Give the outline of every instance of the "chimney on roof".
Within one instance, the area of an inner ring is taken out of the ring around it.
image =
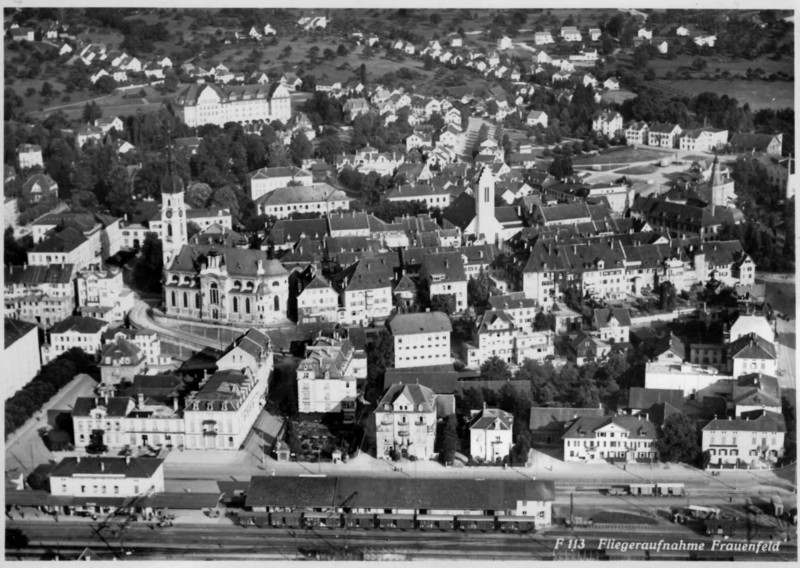
[[[126,457],[126,465],[130,465],[130,461],[131,459],[129,455],[127,456]]]
[[[102,460],[100,463],[100,468],[101,472],[104,472],[105,470],[105,464]]]
[[[81,461],[81,455],[77,455],[76,458],[76,462],[79,464]]]

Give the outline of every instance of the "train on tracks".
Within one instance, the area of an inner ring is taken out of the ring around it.
[[[680,497],[685,496],[685,483],[673,483],[659,482],[657,483],[644,483],[616,484],[597,487],[600,493],[608,495],[654,496],[673,497]]]
[[[499,515],[442,515],[420,514],[366,514],[326,512],[255,512],[243,511],[230,514],[242,526],[255,526],[261,528],[325,528],[336,529],[340,528],[374,530],[435,530],[442,531],[528,533],[534,532],[535,522],[533,518]]]

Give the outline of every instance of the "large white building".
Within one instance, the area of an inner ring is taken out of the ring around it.
[[[95,266],[77,273],[75,281],[78,307],[84,315],[90,315],[108,322],[122,321],[130,310],[134,308],[135,298],[133,292],[123,284],[122,271],[117,268],[111,268],[107,270],[102,270],[97,266]]]
[[[285,187],[292,185],[311,185],[313,181],[312,173],[293,166],[282,167],[262,168],[249,174],[250,191],[251,197],[254,201],[278,188]]]
[[[608,417],[580,416],[570,424],[563,436],[564,444],[564,461],[573,462],[590,462],[611,459],[629,462],[639,459],[648,459],[655,460],[657,456],[656,444],[657,434],[655,425],[641,416],[620,415]]]
[[[388,323],[394,342],[395,368],[402,368],[439,365],[446,365],[451,363],[450,346],[450,335],[452,331],[452,325],[449,318],[442,312],[423,312],[421,313],[398,314]]]
[[[753,333],[740,337],[728,346],[728,352],[729,370],[734,378],[751,373],[761,373],[772,376],[777,376],[777,358],[775,346],[758,335]]]
[[[38,332],[38,327],[34,324],[6,317],[4,323],[3,389],[4,400],[7,400],[28,383],[37,375],[41,368],[41,363]]]
[[[699,128],[693,130],[683,131],[680,136],[679,141],[679,146],[680,150],[690,152],[711,152],[726,145],[728,141],[728,131],[723,129],[707,128]]]
[[[218,370],[212,375],[203,377],[198,388],[184,397],[177,390],[166,396],[161,393],[163,386],[136,388],[137,399],[126,396],[77,398],[72,412],[76,447],[97,446],[103,445],[113,450],[127,446],[140,447],[174,446],[189,449],[221,449],[235,451],[241,447],[263,405],[273,364],[273,356],[270,339],[262,332],[251,329],[231,344],[216,363]]]
[[[258,325],[285,321],[289,291],[289,273],[278,260],[269,259],[266,251],[211,245],[184,245],[171,264],[165,264],[165,306],[168,314],[189,319]]]
[[[513,415],[500,409],[488,408],[484,407],[481,411],[472,411],[473,415],[471,418],[469,427],[470,433],[470,454],[473,459],[478,459],[491,463],[504,460],[510,453],[513,442]]]
[[[95,357],[99,354],[102,343],[102,335],[108,328],[108,322],[95,318],[79,316],[70,316],[52,326],[49,333],[50,343],[42,346],[42,360],[46,363],[73,348],[79,348],[91,357]]]
[[[391,459],[393,451],[403,457],[413,456],[419,459],[427,460],[434,456],[434,446],[438,413],[437,412],[436,396],[432,390],[419,384],[395,384],[390,387],[379,403],[375,411],[377,457],[381,459]]]
[[[468,281],[465,270],[463,257],[460,252],[440,252],[426,255],[423,260],[420,269],[420,279],[427,283],[429,294],[431,299],[437,296],[453,296],[455,303],[455,312],[463,312],[468,308],[467,301],[467,293]]]
[[[42,149],[41,146],[30,144],[23,144],[18,149],[19,168],[21,169],[36,167],[43,167]]]
[[[600,112],[599,112],[593,117],[592,128],[593,131],[598,132],[611,138],[617,135],[623,128],[623,121],[622,117],[619,113],[614,111],[605,110]]]
[[[350,210],[351,199],[342,191],[333,187],[326,183],[319,183],[315,184],[291,186],[276,188],[255,200],[256,207],[259,215],[275,216],[278,220],[288,218],[294,213],[315,213],[325,217],[335,212]]]
[[[4,267],[4,316],[15,318],[47,328],[71,315],[75,307],[75,297],[72,280],[74,266],[57,264],[46,266],[16,266],[10,265]]]
[[[783,455],[786,427],[783,415],[767,411],[757,411],[746,414],[739,418],[717,419],[711,421],[702,429],[702,450],[711,452],[711,465],[734,464],[744,464],[754,466],[760,463],[773,464]]]
[[[324,337],[319,337],[312,346],[307,346],[305,357],[299,364],[297,370],[298,392],[298,410],[302,413],[311,413],[342,412],[344,423],[352,423],[355,417],[357,386],[357,379],[366,379],[366,358],[363,352],[357,352],[351,341]]]
[[[50,473],[50,491],[53,496],[90,497],[98,499],[118,497],[134,497],[164,492],[164,484],[163,459],[150,458],[77,456],[63,458]]]
[[[186,125],[192,127],[208,124],[214,124],[221,126],[229,122],[246,123],[278,120],[285,123],[291,118],[291,103],[289,91],[279,82],[264,85],[222,86],[212,83],[192,84],[179,93],[173,103],[174,112]]]

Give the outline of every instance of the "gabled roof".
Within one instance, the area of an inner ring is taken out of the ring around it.
[[[600,418],[604,416],[605,412],[603,408],[575,408],[553,407],[532,407],[530,413],[529,428],[533,431],[543,432],[548,431],[558,433],[562,433],[568,423],[583,416]]]
[[[435,409],[436,397],[435,393],[430,389],[418,384],[404,384],[400,383],[391,386],[384,395],[376,408],[376,412],[386,411],[385,405],[393,405],[396,400],[402,396],[406,398],[413,406],[412,410],[415,412],[420,412],[419,405],[423,405],[421,412],[433,413]],[[393,409],[388,411],[394,411]]]
[[[6,350],[20,339],[28,334],[32,330],[38,328],[35,324],[7,317],[4,320],[4,341]],[[37,346],[38,344],[38,335],[37,337]]]
[[[436,283],[447,282],[465,282],[467,279],[464,267],[463,258],[459,252],[440,252],[426,255],[423,259],[420,270],[420,274],[435,275],[440,275],[444,278]]]
[[[133,407],[133,400],[126,396],[121,397],[101,397],[97,398],[93,397],[81,397],[76,400],[72,412],[73,416],[80,416],[84,417],[89,416],[91,410],[98,408],[104,408],[108,417],[123,417],[127,415],[128,409]]]
[[[419,312],[421,313],[398,314],[388,321],[388,326],[392,334],[396,336],[401,335],[408,335],[422,333],[429,333],[452,332],[452,325],[450,320],[443,312]]]
[[[169,269],[173,271],[197,273],[201,270],[201,264],[208,263],[208,254],[217,254],[221,256],[220,266],[224,266],[231,277],[255,277],[257,274],[258,264],[260,260],[266,277],[279,276],[285,276],[289,274],[277,259],[269,259],[266,251],[218,246],[214,245],[187,245],[182,247]]]
[[[64,333],[72,331],[84,334],[93,334],[98,333],[110,325],[105,321],[91,317],[71,316],[54,324],[50,331],[51,335]]]
[[[322,217],[318,219],[282,219],[277,221],[270,231],[270,238],[276,246],[281,246],[298,241],[302,235],[317,239],[324,237],[328,234],[328,221]]]
[[[682,408],[684,400],[684,394],[682,389],[660,389],[636,387],[631,387],[629,394],[628,407],[634,410],[647,410],[655,404],[667,402],[676,408]]]
[[[769,411],[762,411],[761,410],[748,413],[743,413],[742,418],[734,419],[715,419],[708,423],[703,429],[703,431],[720,431],[737,432],[741,431],[758,432],[786,432],[786,427],[785,420],[782,414]]]
[[[100,457],[82,456],[80,457],[68,457],[61,460],[50,473],[51,477],[68,477],[94,475],[121,475],[127,478],[151,478],[162,465],[165,460],[156,458],[116,457]]]
[[[34,247],[33,252],[46,253],[55,253],[72,252],[86,242],[87,238],[78,230],[73,227],[68,227],[52,235],[39,243]]]
[[[130,361],[128,364],[138,364],[143,358],[143,354],[139,348],[124,338],[118,337],[115,341],[104,346],[101,353],[101,364],[106,364],[106,358],[110,357],[114,361],[120,361],[126,358]]]
[[[571,424],[562,437],[566,439],[581,438],[595,438],[598,430],[608,425],[613,424],[627,431],[629,439],[654,439],[657,437],[656,428],[654,424],[640,416],[620,415],[609,417],[599,417],[586,416],[580,417]]]
[[[486,311],[483,315],[479,317],[476,323],[477,334],[492,333],[504,329],[513,330],[514,323],[512,318],[502,310],[493,310],[495,309]],[[498,323],[502,327],[496,327]]]
[[[629,310],[626,308],[615,308],[609,309],[603,308],[594,310],[594,319],[598,329],[600,329],[607,326],[612,318],[617,320],[620,325],[630,327],[631,323]]]
[[[33,286],[45,284],[53,284],[58,285],[69,284],[72,280],[74,265],[70,264],[52,264],[47,266],[39,265],[31,265],[26,267],[9,265],[4,267],[4,282],[6,286],[11,285],[16,285]]]
[[[766,340],[755,334],[750,334],[741,337],[729,345],[728,350],[728,354],[731,359],[776,359],[776,353],[774,345],[770,343]]]
[[[470,430],[479,430],[496,431],[501,430],[510,431],[513,427],[513,414],[499,409],[491,408],[483,408],[483,410],[474,416],[471,421],[469,426]]]

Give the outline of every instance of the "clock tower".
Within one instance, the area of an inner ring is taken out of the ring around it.
[[[175,165],[175,158],[172,146],[170,146],[167,164],[167,172],[161,183],[161,197],[162,201],[161,210],[163,258],[164,269],[168,268],[181,249],[183,245],[187,244],[186,215],[186,208],[184,200],[184,184],[176,172]]]

